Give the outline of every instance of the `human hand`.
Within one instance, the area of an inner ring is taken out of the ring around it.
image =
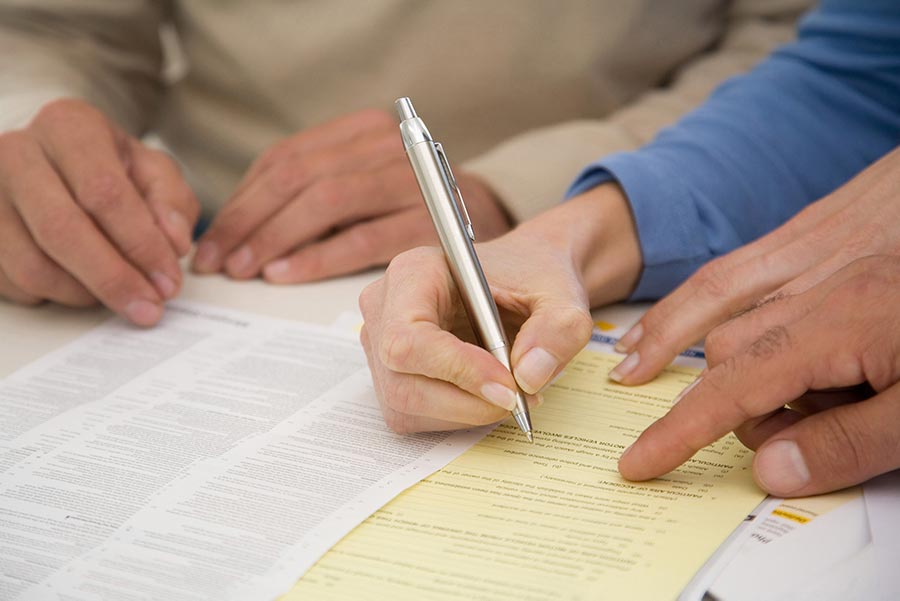
[[[621,340],[617,349],[629,355],[610,375],[625,384],[639,384],[651,379],[683,349],[701,338],[718,324],[760,303],[805,291],[856,259],[878,253],[897,254],[900,249],[900,193],[900,149],[896,149],[832,194],[806,208],[783,226],[757,241],[709,263],[668,296],[655,305]]]
[[[187,253],[191,245],[191,231],[198,214],[198,204],[172,159],[127,135],[93,107],[79,100],[66,99],[47,104],[25,129],[0,134],[0,295],[15,302],[32,304],[47,300],[70,306],[85,306],[100,302],[135,323],[146,327],[160,320],[163,301],[178,293],[182,278],[177,258]]]
[[[510,354],[516,379],[487,351],[465,340],[466,318],[442,253],[439,248],[420,248],[401,254],[391,262],[384,278],[369,286],[359,298],[365,321],[361,336],[386,422],[394,431],[405,432],[453,429],[494,422],[507,416],[514,403],[516,382],[531,396],[544,387],[587,342],[593,329],[588,305],[625,298],[636,282],[640,264],[640,252],[630,210],[617,186],[603,186],[566,203],[494,241],[478,245],[478,253],[497,305],[510,329],[517,331]]]
[[[295,135],[275,145],[253,164],[235,193],[202,238],[192,267],[202,273],[221,271],[236,279],[262,276],[271,283],[297,283],[341,275],[388,263],[396,254],[419,245],[436,244],[437,238],[401,142],[397,119],[384,111],[366,110],[343,117]],[[480,240],[487,241],[509,230],[510,224],[497,198],[480,180],[460,171],[458,182]]]
[[[757,450],[753,466],[755,479],[761,488],[776,496],[806,496],[851,486],[900,466],[900,312],[900,256],[879,255],[857,260],[804,292],[772,301],[713,330],[707,343],[708,370],[689,387],[668,414],[649,427],[621,457],[618,470],[630,480],[646,480],[668,472],[732,429],[746,446]]]

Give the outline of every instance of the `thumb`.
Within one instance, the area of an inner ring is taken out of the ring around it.
[[[845,405],[813,415],[780,432],[775,440],[769,440],[759,449],[754,461],[754,475],[760,487],[773,495],[784,497],[807,496],[836,490],[860,483],[880,474],[900,467],[900,432],[895,428],[900,421],[900,381],[879,394],[865,401]]]
[[[517,382],[524,392],[534,395],[556,376],[561,370],[589,341],[592,330],[592,320],[585,302],[582,298],[572,298],[539,299],[529,317],[521,327],[513,345],[511,356],[513,372]]]

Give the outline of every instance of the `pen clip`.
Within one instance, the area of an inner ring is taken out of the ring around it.
[[[435,141],[434,146],[440,159],[441,165],[458,201],[464,221],[466,232],[472,242],[475,242],[475,234],[461,191],[450,167],[448,160],[441,144]]]

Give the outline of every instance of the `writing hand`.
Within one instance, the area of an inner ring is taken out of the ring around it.
[[[360,306],[366,322],[360,335],[387,424],[398,432],[454,429],[493,422],[506,417],[513,406],[515,382],[532,396],[549,383],[587,342],[592,330],[588,301],[607,302],[625,297],[636,282],[641,255],[627,203],[617,188],[602,187],[570,201],[494,241],[478,246],[478,253],[495,300],[508,327],[515,333],[511,357],[516,379],[490,353],[471,342],[465,315],[442,253],[438,248],[420,248],[399,255],[391,262],[384,278],[369,286],[360,297]]]

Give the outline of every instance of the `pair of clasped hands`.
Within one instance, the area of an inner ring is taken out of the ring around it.
[[[647,313],[619,343],[627,356],[610,376],[627,385],[650,380],[682,349],[705,336],[709,367],[666,416],[650,427],[621,457],[619,469],[626,478],[644,480],[666,473],[730,430],[757,452],[753,470],[760,487],[776,495],[797,496],[839,489],[900,466],[900,203],[900,152],[895,151],[834,193],[812,205],[770,235],[710,263]],[[515,338],[512,355],[515,377],[467,337],[464,316],[442,254],[435,248],[418,248],[396,256],[383,278],[365,290],[359,300],[366,322],[361,335],[387,424],[401,432],[457,428],[497,421],[513,406],[514,379],[539,403],[541,390],[589,340],[592,324],[588,308],[627,298],[641,272],[640,248],[627,201],[618,187],[608,183],[565,203],[493,241],[479,245],[479,254],[498,304]],[[29,305],[47,300],[74,307],[101,303],[139,325],[153,325],[161,317],[165,300],[176,295],[183,281],[178,259],[188,253],[199,206],[177,167],[166,155],[143,145],[85,102],[64,99],[46,106],[26,128],[0,134],[0,296]],[[198,245],[193,264],[195,271],[286,283],[310,281],[386,263],[398,252],[436,240],[390,114],[365,110],[293,136],[275,145],[254,163]],[[492,192],[475,178],[461,173],[459,180],[481,240],[509,231],[509,222]]]
[[[649,381],[683,349],[705,336],[708,368],[679,395],[669,412],[646,430],[618,461],[621,474],[631,480],[648,480],[675,469],[701,449],[732,431],[756,452],[752,471],[759,487],[776,496],[803,496],[844,488],[900,466],[900,148],[766,236],[706,265],[644,315],[621,340],[617,348],[627,355],[609,377],[628,386]],[[361,336],[388,424],[397,431],[448,429],[493,422],[508,415],[516,382],[539,403],[539,393],[588,342],[593,326],[588,308],[627,298],[641,272],[641,254],[628,203],[616,184],[606,184],[566,202],[494,241],[479,245],[478,251],[496,301],[515,336],[511,355],[514,377],[480,347],[466,342],[464,319],[453,283],[439,249],[419,247],[392,260],[383,279],[366,288],[359,300],[366,322]]]

